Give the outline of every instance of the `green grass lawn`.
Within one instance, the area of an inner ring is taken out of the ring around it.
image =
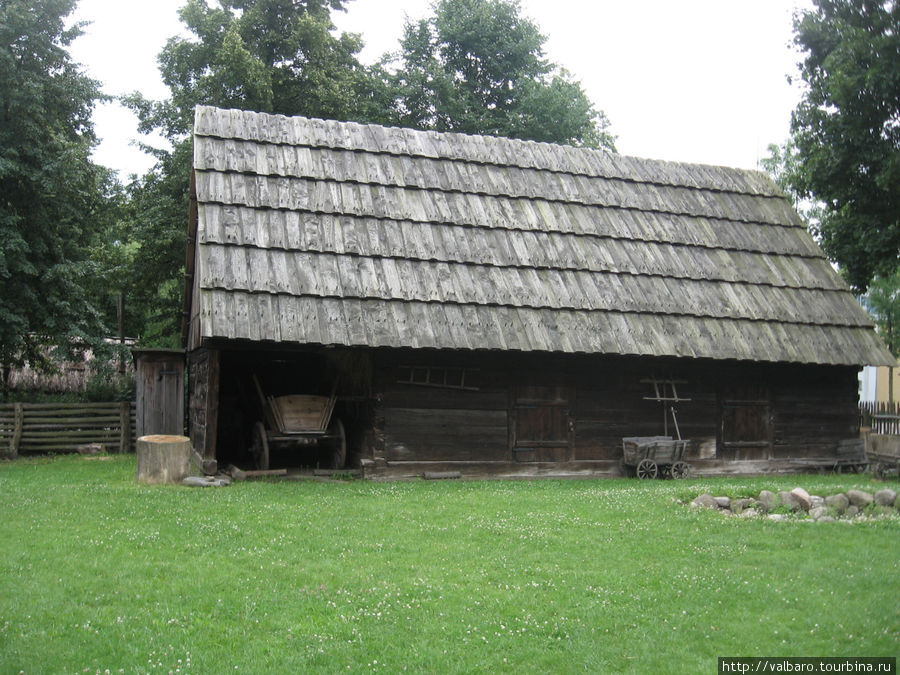
[[[900,523],[897,517],[849,524],[746,520],[691,510],[680,502],[704,492],[737,496],[798,486],[823,495],[854,487],[875,491],[883,485],[866,476],[792,476],[776,478],[639,482],[635,480],[398,482],[392,483],[249,482],[207,489],[137,485],[134,455],[94,459],[69,457],[0,463],[0,673],[54,673],[382,671],[455,672],[716,672],[717,656],[896,656],[900,651]]]

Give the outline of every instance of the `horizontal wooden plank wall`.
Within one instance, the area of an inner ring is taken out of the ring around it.
[[[852,368],[830,369],[803,368],[786,366],[774,392],[774,443],[773,454],[775,459],[834,456],[836,450],[834,444],[835,439],[846,440],[859,435],[858,390],[857,370]]]
[[[133,402],[114,402],[110,403],[22,403],[0,404],[0,454],[13,458],[24,453],[72,452],[82,445],[99,443],[109,452],[128,452],[132,450],[135,428],[135,407]]]
[[[388,461],[505,461],[509,460],[507,412],[508,408],[507,375],[502,369],[496,369],[488,358],[472,359],[452,354],[417,354],[401,352],[378,360],[376,386],[382,394],[375,422],[378,449]],[[423,369],[465,370],[468,389],[407,383],[411,366]]]
[[[376,442],[372,453],[389,461],[482,462],[510,462],[511,395],[518,382],[550,386],[563,383],[573,391],[573,404],[569,413],[575,432],[573,461],[620,461],[623,436],[676,435],[671,414],[664,422],[665,410],[660,401],[646,400],[655,394],[651,380],[677,380],[678,397],[689,400],[676,404],[678,426],[682,437],[691,441],[685,457],[690,461],[770,461],[834,457],[839,442],[859,435],[856,395],[856,369],[848,368],[676,361],[675,360],[487,354],[410,353],[377,358],[376,390],[380,392],[376,416]],[[728,451],[723,444],[723,403],[738,384],[768,392],[765,404],[753,409],[767,429],[764,444],[736,443]],[[461,368],[478,374],[479,389],[472,391],[425,386],[406,382],[400,371],[415,363],[420,366]]]

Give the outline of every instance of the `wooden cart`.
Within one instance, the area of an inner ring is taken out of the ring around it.
[[[691,469],[690,465],[682,459],[689,440],[674,440],[669,436],[653,436],[651,437],[623,437],[623,464],[640,479],[665,478],[669,477],[679,479],[687,477]]]
[[[862,439],[849,439],[840,442],[837,449],[837,457],[832,467],[832,473],[863,473],[869,467],[869,460],[866,453],[865,446],[865,441]]]
[[[344,467],[346,459],[346,434],[341,420],[333,415],[336,398],[334,393],[330,396],[306,395],[266,396],[254,375],[254,381],[262,408],[264,420],[256,422],[253,431],[251,452],[258,468],[264,470],[270,467],[270,450],[276,447],[301,450],[327,448],[324,462],[330,465],[322,468],[340,469]]]
[[[871,451],[870,449],[867,453],[871,468],[874,475],[879,478],[887,478],[893,476],[900,477],[900,457],[888,451]]]

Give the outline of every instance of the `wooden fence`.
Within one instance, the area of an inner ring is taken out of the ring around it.
[[[135,420],[135,407],[133,402],[113,403],[22,403],[0,404],[0,456],[15,457],[22,453],[67,452],[77,451],[79,446],[96,443],[102,445],[108,452],[128,452],[132,450]]]
[[[872,432],[879,434],[896,435],[900,435],[900,402],[894,402],[893,404],[872,402],[870,403],[860,403],[860,426],[870,428]]]

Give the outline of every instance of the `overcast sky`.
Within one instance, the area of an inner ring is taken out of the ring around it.
[[[798,84],[788,85],[787,76],[796,74],[797,55],[791,45],[793,11],[810,6],[810,0],[522,0],[523,13],[534,20],[547,37],[546,56],[580,81],[597,108],[606,112],[620,153],[645,157],[756,169],[769,143],[781,143],[788,135],[790,114],[800,97]],[[186,0],[80,0],[76,17],[93,23],[71,48],[73,58],[112,95],[138,90],[152,98],[164,98],[168,92],[160,81],[156,58],[167,39],[183,30],[176,13]],[[371,63],[383,53],[397,48],[405,17],[417,19],[429,14],[430,0],[352,0],[347,14],[334,13],[339,29],[362,33],[366,45],[361,60]],[[122,178],[147,170],[153,162],[133,145],[139,138],[134,117],[116,104],[104,104],[95,113],[96,130],[102,141],[94,156],[98,162],[118,170]]]

